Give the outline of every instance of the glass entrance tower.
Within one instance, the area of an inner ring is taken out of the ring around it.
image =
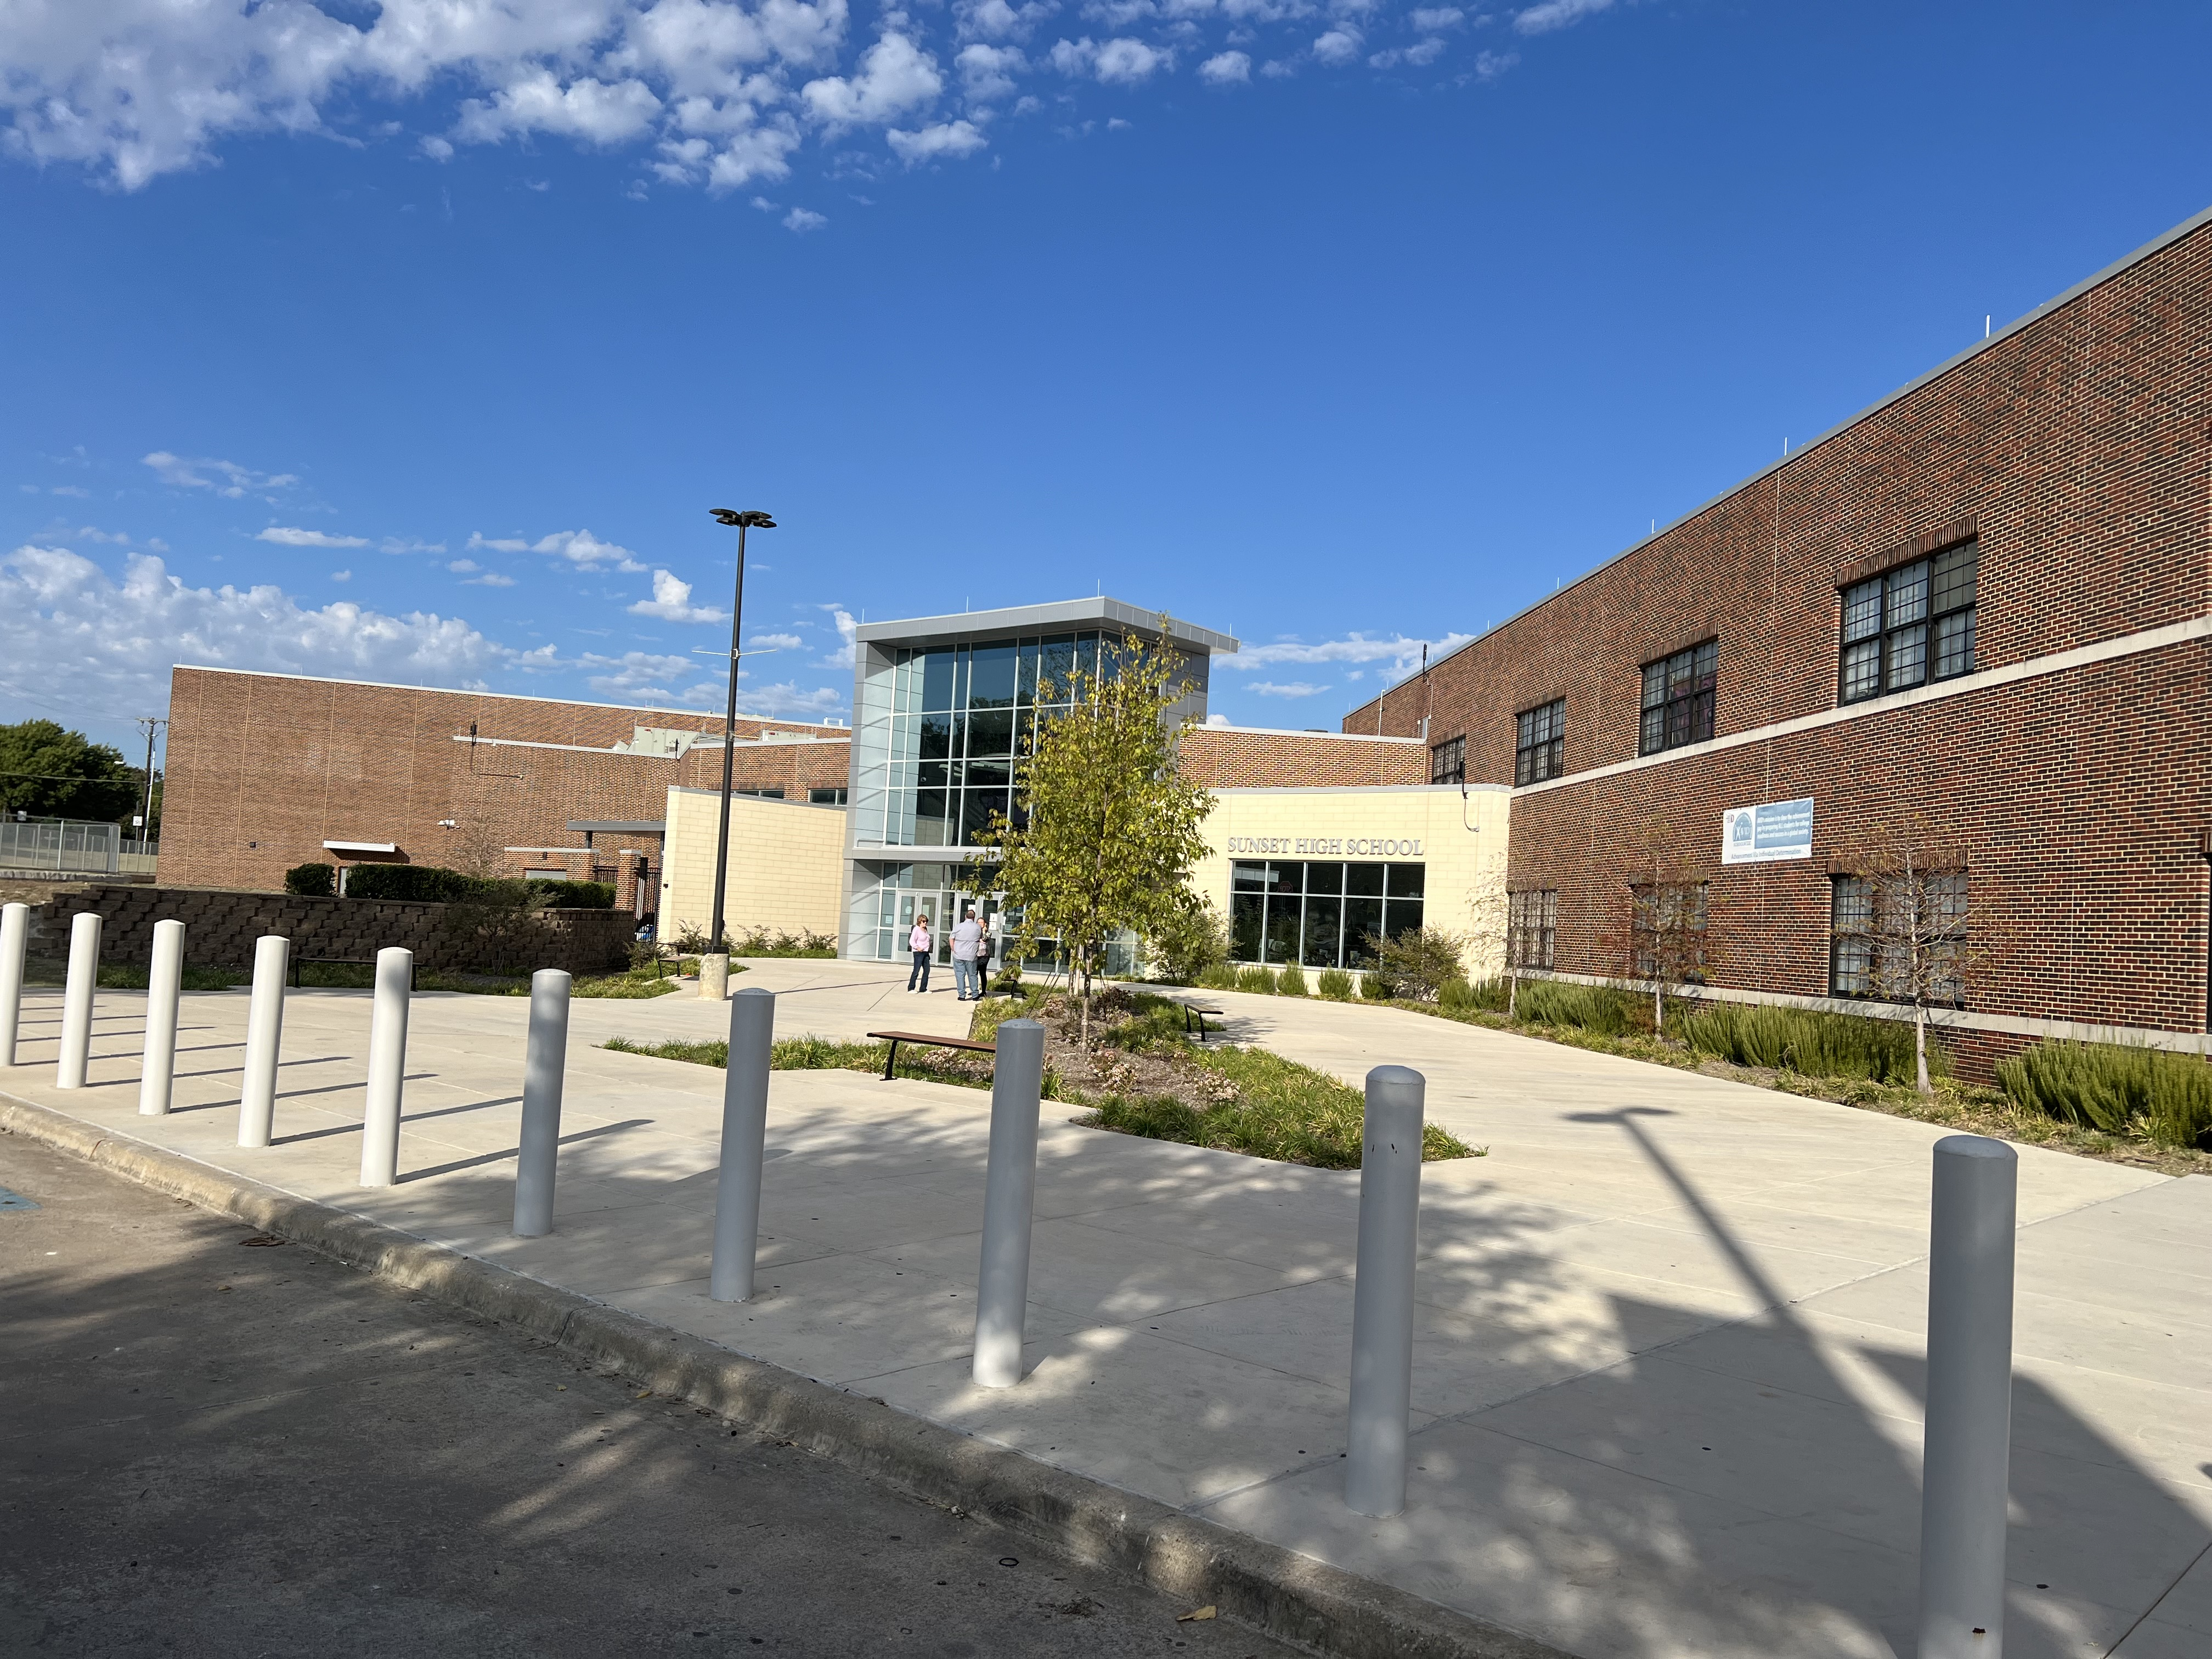
[[[987,920],[997,906],[979,879],[986,851],[974,842],[996,812],[1019,820],[1012,791],[1016,764],[1030,749],[1038,720],[1061,711],[1071,671],[1100,672],[1103,647],[1129,634],[1156,641],[1164,636],[1183,654],[1193,691],[1172,714],[1205,719],[1211,655],[1237,651],[1234,638],[1110,599],[1097,599],[862,625],[857,629],[851,781],[842,955],[862,959],[900,959],[915,917],[927,915],[941,944],[963,904]]]

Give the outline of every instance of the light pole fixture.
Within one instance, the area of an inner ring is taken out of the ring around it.
[[[723,985],[726,988],[727,947],[725,937],[725,890],[727,866],[734,750],[734,723],[741,653],[740,635],[747,532],[752,528],[771,529],[776,527],[773,516],[763,511],[713,508],[710,515],[721,525],[740,530],[733,601],[717,849],[708,953],[724,957]],[[706,967],[702,963],[702,994],[709,993]]]

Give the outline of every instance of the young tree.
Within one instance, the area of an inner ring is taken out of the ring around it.
[[[1910,1006],[1913,1012],[1917,1086],[1923,1097],[1933,1093],[1928,1062],[1928,1028],[1932,1008],[1963,1006],[1972,971],[1988,956],[1988,938],[1970,939],[1971,904],[1965,851],[1952,838],[1915,817],[1869,840],[1839,860],[1834,898],[1834,981],[1838,990]]]
[[[1626,872],[1626,906],[1620,920],[1601,944],[1626,977],[1645,982],[1652,994],[1655,1031],[1663,1036],[1667,999],[1670,994],[1679,998],[1687,987],[1703,984],[1713,961],[1707,928],[1711,900],[1705,868],[1686,854],[1672,825],[1656,821],[1646,827]]]
[[[1000,817],[978,841],[998,850],[1000,884],[1020,915],[1024,948],[1041,933],[1056,933],[1073,975],[1079,975],[1080,1039],[1087,1047],[1092,989],[1109,936],[1127,928],[1157,935],[1200,902],[1189,887],[1189,871],[1206,849],[1198,826],[1212,807],[1211,793],[1181,775],[1176,751],[1181,726],[1167,724],[1168,711],[1194,690],[1172,646],[1125,635],[1097,675],[1076,668],[1066,684],[1041,689],[1040,698],[1073,705],[1059,717],[1040,722],[1033,752],[1018,763],[1015,795],[1026,821],[1018,827]]]

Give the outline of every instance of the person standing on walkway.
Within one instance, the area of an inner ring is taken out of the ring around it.
[[[983,992],[978,955],[985,931],[970,908],[951,931],[951,955],[957,1000],[981,1000]]]
[[[933,947],[929,916],[925,913],[918,915],[908,937],[913,963],[907,990],[927,993]]]

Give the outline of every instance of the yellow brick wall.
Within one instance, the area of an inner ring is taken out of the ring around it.
[[[726,926],[732,935],[762,927],[770,931],[837,935],[847,810],[796,802],[738,797],[732,800],[729,869],[725,890]],[[666,831],[661,915],[661,938],[672,940],[688,922],[703,932],[710,926],[720,792],[670,787],[666,794]]]

